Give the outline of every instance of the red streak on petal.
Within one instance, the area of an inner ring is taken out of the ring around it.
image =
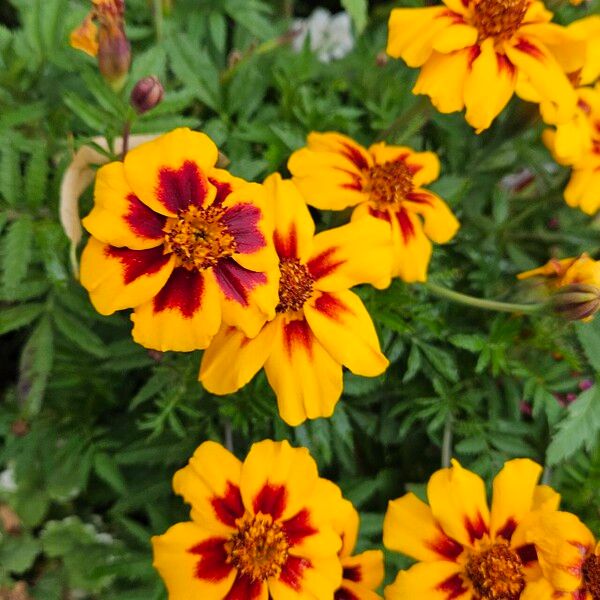
[[[215,512],[218,519],[223,523],[231,527],[235,527],[235,521],[243,516],[245,511],[239,487],[227,481],[225,495],[221,497],[216,496],[211,499],[211,504]]]
[[[343,572],[343,579],[354,582],[359,582],[363,580],[362,573],[362,568],[358,565],[350,567],[344,567]]]
[[[312,563],[308,559],[290,555],[282,569],[279,579],[284,583],[296,591],[300,591],[302,587],[302,582],[303,574],[306,569],[312,568]]]
[[[225,596],[224,600],[254,600],[261,597],[264,584],[263,580],[253,580],[245,576],[238,573],[238,574],[229,593]]]
[[[428,193],[424,192],[410,192],[406,195],[406,199],[412,202],[420,204],[426,204],[433,207],[433,202],[431,197]]]
[[[465,20],[463,16],[458,13],[454,12],[448,9],[439,14],[436,18],[440,19],[441,18],[448,18],[451,20],[451,24],[465,24]]]
[[[244,254],[254,253],[266,246],[266,239],[258,227],[258,224],[262,216],[262,212],[258,207],[248,203],[240,203],[226,210],[221,220],[227,227],[229,233],[234,236],[237,252]]]
[[[329,293],[323,293],[314,301],[314,308],[331,319],[339,322],[341,314],[349,312],[348,307],[337,297]]]
[[[510,541],[517,527],[517,523],[514,518],[510,517],[502,527],[497,530],[496,535],[503,538],[508,541]]]
[[[170,211],[176,213],[187,208],[191,205],[202,206],[208,192],[208,180],[201,172],[197,164],[191,161],[185,161],[180,168],[176,169],[165,167],[159,170],[156,192],[158,200]]]
[[[361,600],[356,595],[346,588],[342,586],[336,591],[334,596],[334,600]]]
[[[505,72],[511,78],[516,78],[516,68],[513,64],[508,58],[505,54],[496,53],[497,64],[499,73]]]
[[[536,550],[534,544],[529,544],[515,548],[515,551],[524,565],[526,565],[529,563],[536,562],[538,559]]]
[[[307,264],[307,267],[314,280],[318,280],[332,273],[340,266],[347,262],[344,260],[335,260],[334,258],[338,248],[336,247],[332,247],[325,250],[320,254],[310,259]]]
[[[210,538],[188,549],[188,553],[201,556],[196,566],[194,578],[215,582],[225,579],[231,571],[232,567],[227,562],[227,553],[224,546],[227,540],[223,538]]]
[[[404,208],[399,209],[395,214],[405,243],[408,243],[415,235],[415,229],[413,224],[407,212]]]
[[[572,593],[572,600],[585,600],[588,598],[587,587],[585,585],[580,588]],[[558,598],[562,596],[561,592],[556,592],[553,597]]]
[[[465,528],[469,535],[470,541],[472,544],[477,540],[481,539],[485,534],[489,533],[488,528],[484,521],[482,516],[478,513],[477,517],[473,522],[467,517],[465,517],[464,522]]]
[[[467,592],[468,590],[459,574],[455,574],[450,577],[438,585],[437,585],[435,589],[444,592],[448,594],[445,600],[453,600],[459,597]]]
[[[296,515],[282,524],[282,528],[285,533],[289,543],[292,546],[296,545],[306,538],[317,533],[319,531],[310,524],[310,514],[307,509],[303,509]]]
[[[341,143],[344,148],[342,154],[352,162],[359,170],[364,171],[369,169],[369,164],[367,160],[363,155],[359,149],[348,143]]]
[[[121,262],[123,269],[122,276],[124,285],[130,284],[141,276],[155,274],[168,263],[170,258],[168,255],[164,255],[162,246],[146,250],[133,250],[126,248],[120,248],[109,246],[104,249],[105,256],[117,259]]]
[[[514,46],[514,48],[524,53],[528,54],[534,58],[541,61],[545,59],[544,53],[535,45],[528,40],[523,38],[519,38],[518,42]]]
[[[165,285],[154,298],[153,305],[154,312],[158,313],[168,309],[177,310],[186,318],[192,318],[197,311],[201,308],[205,284],[203,275],[197,271],[191,271],[183,267],[176,267],[169,278]]]
[[[370,214],[374,217],[385,221],[389,223],[391,223],[391,217],[389,212],[387,211],[381,211],[374,208],[370,206],[369,209],[369,214]]]
[[[133,194],[130,194],[126,197],[129,204],[128,212],[124,217],[124,219],[135,234],[141,237],[151,239],[160,239],[164,237],[164,228],[167,218],[156,213],[143,203]]]
[[[439,537],[435,540],[430,542],[426,542],[427,547],[441,556],[451,561],[455,561],[463,551],[463,546],[458,542],[452,538],[449,537],[441,531]]]
[[[297,236],[296,223],[291,223],[286,237],[278,231],[275,231],[274,236],[274,243],[276,251],[280,259],[298,258]]]
[[[306,319],[294,320],[284,324],[284,328],[283,332],[284,338],[284,344],[287,355],[291,360],[293,353],[293,351],[296,346],[301,346],[311,358],[312,356],[312,333]]]
[[[214,269],[215,276],[218,284],[226,298],[235,301],[243,306],[249,306],[249,293],[259,285],[267,283],[267,279],[265,274],[248,270],[241,266],[231,258],[220,260]]]
[[[468,68],[471,69],[474,62],[479,56],[481,52],[481,49],[479,45],[474,45],[469,48],[468,64]]]
[[[283,513],[287,504],[287,491],[284,485],[274,485],[267,482],[257,494],[253,502],[253,507],[255,514],[260,513],[271,515],[274,521],[279,519]]]
[[[215,201],[215,203],[222,203],[232,192],[232,185],[228,182],[223,182],[218,180],[214,178],[208,178],[208,181],[215,187],[217,191]]]

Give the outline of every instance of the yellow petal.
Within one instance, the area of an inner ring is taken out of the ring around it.
[[[560,502],[560,495],[550,487],[546,485],[537,485],[534,491],[534,497],[532,509],[535,510],[549,510],[553,511],[558,509]]]
[[[600,16],[596,15],[592,15],[575,21],[568,26],[569,33],[586,42],[587,46],[585,63],[580,74],[582,85],[590,84],[597,80],[600,75]]]
[[[241,463],[235,456],[219,444],[208,440],[199,446],[186,466],[176,472],[173,478],[173,489],[176,494],[183,496],[185,502],[191,505],[191,516],[194,521],[210,531],[228,536],[232,530],[236,528],[235,520],[244,515],[244,507],[240,493]]]
[[[471,546],[478,540],[488,533],[490,517],[486,497],[484,482],[479,476],[461,467],[457,460],[452,460],[452,468],[442,469],[432,475],[427,486],[427,493],[433,516],[438,522],[445,533],[463,545]]]
[[[429,507],[412,493],[408,493],[402,497],[389,502],[383,525],[383,540],[386,548],[402,553],[417,560],[429,562],[442,560],[451,561],[456,561],[463,551],[463,546],[446,535],[437,524]]]
[[[573,600],[572,594],[564,594],[555,590],[551,584],[544,577],[536,581],[528,582],[521,595],[521,600]]]
[[[168,351],[187,352],[206,348],[221,326],[221,309],[218,291],[211,272],[190,271],[182,267],[177,267],[172,273],[165,285],[153,299],[137,307],[131,317],[134,324],[132,334],[134,340],[142,346],[163,352]]]
[[[376,331],[370,316],[359,297],[350,290],[331,293],[322,293],[314,297],[305,304],[304,309],[307,322],[316,338],[327,352],[339,363],[349,368],[353,373],[371,377],[379,375],[384,372],[389,363],[381,351]]]
[[[328,417],[332,415],[334,408],[342,393],[342,366],[323,347],[318,341],[304,318],[289,320],[285,317],[278,319],[273,350],[265,365],[265,371],[268,380],[276,395],[281,418],[290,425],[297,426],[308,418]]]
[[[360,520],[358,512],[348,500],[342,499],[341,505],[334,515],[336,519],[334,528],[340,533],[342,540],[342,548],[340,552],[340,557],[342,558],[351,556],[355,548],[358,536]]]
[[[460,224],[446,203],[438,196],[429,190],[417,189],[408,195],[405,204],[408,210],[423,217],[423,230],[427,237],[436,243],[445,243],[451,240],[458,231]]]
[[[90,300],[99,314],[108,315],[118,310],[135,307],[149,300],[157,294],[165,284],[174,268],[174,258],[163,255],[161,247],[144,250],[130,250],[126,248],[116,248],[100,242],[91,237],[81,256],[81,282],[90,294]]]
[[[373,157],[375,164],[384,164],[388,162],[395,162],[401,160],[408,166],[413,178],[413,186],[418,187],[433,182],[439,177],[440,169],[440,160],[434,152],[416,152],[409,147],[388,145],[384,142],[379,142],[370,146],[369,151]]]
[[[463,22],[459,22],[453,24],[440,32],[433,42],[433,49],[439,53],[448,54],[454,51],[464,49],[472,46],[476,44],[478,40],[478,32],[476,28]]]
[[[93,57],[97,56],[98,50],[98,29],[93,20],[93,11],[86,16],[86,17],[79,27],[71,32],[69,40],[70,45],[75,49],[80,50]]]
[[[352,600],[382,600],[381,596],[373,591],[352,581],[344,580],[340,588],[336,593],[341,598],[348,598]]]
[[[565,189],[564,194],[565,199],[568,205],[574,207],[578,207],[587,214],[594,215],[600,207],[600,163],[596,169],[583,168],[579,169],[575,168],[572,172],[570,180]]]
[[[355,583],[358,587],[373,590],[377,589],[382,583],[384,576],[384,566],[383,553],[379,550],[370,550],[355,556],[342,558],[342,562],[344,579]]]
[[[199,378],[205,388],[211,393],[221,395],[233,393],[248,383],[263,366],[272,350],[274,335],[277,327],[272,323],[267,323],[255,338],[247,338],[242,331],[230,326],[224,325],[214,338],[203,354],[200,370]]]
[[[400,571],[394,583],[385,588],[385,600],[471,600],[472,594],[459,574],[460,566],[450,562],[441,561],[437,562],[418,563],[406,571]]]

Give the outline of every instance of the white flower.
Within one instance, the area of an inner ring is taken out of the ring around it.
[[[333,15],[326,9],[317,7],[307,19],[295,19],[293,28],[296,33],[292,43],[293,49],[297,52],[301,51],[308,36],[310,43],[310,48],[317,56],[318,60],[324,63],[328,63],[336,59],[340,59],[347,55],[354,47],[354,40],[351,23],[351,18],[347,12],[341,12]]]

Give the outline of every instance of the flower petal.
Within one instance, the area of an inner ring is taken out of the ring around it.
[[[440,32],[433,41],[432,48],[439,53],[448,54],[457,50],[461,50],[472,46],[476,44],[478,40],[478,32],[476,28],[464,22],[457,22],[451,25]]]
[[[332,598],[334,593],[341,581],[341,566],[339,560],[336,556],[325,558],[321,558],[317,564],[307,559],[291,555],[278,580],[269,580],[270,596],[279,600],[319,600],[325,598]]]
[[[376,331],[368,311],[358,296],[349,290],[332,293],[327,292],[314,296],[304,306],[305,317],[316,338],[329,354],[339,363],[347,367],[355,374],[371,377],[379,375],[385,371],[389,363],[381,351]]]
[[[209,600],[222,600],[230,589],[237,573],[226,560],[224,545],[226,538],[216,537],[194,522],[183,522],[171,527],[164,535],[152,537],[152,542],[154,557],[154,565],[165,582],[171,600],[188,600],[193,597]]]
[[[227,536],[236,526],[235,521],[244,515],[245,510],[240,491],[241,463],[234,455],[219,444],[208,440],[199,446],[186,466],[176,472],[173,478],[173,488],[176,494],[183,496],[184,500],[192,507],[191,516],[194,521],[209,530]]]
[[[254,580],[239,573],[229,593],[225,596],[223,600],[269,600],[268,587],[266,583],[260,580]]]
[[[441,469],[432,475],[427,486],[427,494],[434,519],[438,522],[445,533],[463,545],[471,546],[489,532],[489,525],[490,517],[486,497],[484,481],[477,475],[463,468],[457,461],[453,459],[451,468]]]
[[[574,600],[574,597],[570,594],[564,594],[555,590],[551,583],[544,578],[541,578],[536,581],[528,582],[521,595],[520,600]]]
[[[343,574],[343,580],[354,582],[358,586],[371,590],[377,589],[383,581],[384,577],[384,560],[383,553],[379,550],[370,550],[355,556],[342,558]]]
[[[322,232],[315,236],[311,256],[307,263],[308,270],[315,281],[315,288],[322,291],[342,291],[362,283],[371,283],[381,288],[389,286],[392,267],[392,248],[389,225],[378,219],[367,218],[354,220],[349,224]]]
[[[236,328],[226,325],[222,327],[203,354],[200,370],[199,379],[207,390],[214,394],[223,395],[233,393],[248,383],[263,366],[272,350],[276,326],[272,323],[267,323],[255,338],[251,339],[245,336],[243,332]]]
[[[175,216],[177,212],[191,205],[199,206],[211,204],[216,195],[216,188],[207,180],[207,173],[216,163],[218,152],[214,143],[204,134],[185,128],[179,128],[152,141],[141,145],[127,153],[124,161],[125,175],[129,184],[138,198],[156,212],[169,216]]]
[[[465,117],[468,123],[474,127],[478,133],[488,128],[508,103],[514,93],[517,79],[517,69],[505,55],[496,52],[493,39],[487,38],[480,46],[481,52],[473,62],[465,82],[464,97],[466,108],[466,113]]]
[[[373,591],[359,584],[354,583],[353,581],[343,580],[342,584],[335,594],[335,600],[382,600],[381,596]]]
[[[100,314],[108,315],[118,310],[135,307],[147,301],[157,294],[167,281],[174,267],[175,259],[163,254],[162,247],[140,250],[132,250],[125,248],[117,248],[103,243],[91,237],[81,256],[81,284],[89,291],[91,302]]]
[[[145,347],[163,352],[171,350],[185,352],[206,348],[221,326],[221,308],[217,288],[210,271],[190,271],[183,267],[176,267],[165,285],[153,299],[137,307],[131,318],[134,323],[132,334],[135,341]]]
[[[417,563],[406,571],[400,571],[394,583],[385,588],[385,600],[414,600],[418,599],[437,600],[469,600],[473,597],[471,592],[459,574],[461,567],[453,563],[443,561],[435,562]]]
[[[342,367],[323,347],[318,341],[304,318],[291,320],[283,318],[277,320],[277,330],[275,336],[273,351],[265,364],[265,370],[269,383],[275,392],[281,418],[290,425],[297,426],[308,418],[330,417],[341,395],[343,386],[342,375]]]
[[[458,231],[460,224],[446,203],[438,196],[432,192],[422,189],[417,189],[407,195],[405,204],[408,210],[422,216],[424,221],[423,226],[424,232],[427,237],[436,243],[445,243],[451,240]]]
[[[373,157],[375,163],[380,165],[390,162],[402,161],[408,166],[413,178],[413,184],[417,187],[430,183],[439,177],[440,169],[440,161],[436,154],[432,152],[416,152],[409,147],[388,145],[383,142],[379,142],[370,146],[369,151]]]
[[[597,168],[593,169],[589,168],[575,168],[572,172],[571,177],[564,191],[565,202],[570,206],[579,208],[588,215],[594,215],[600,207],[600,168],[600,160]]]
[[[455,540],[446,535],[435,520],[430,507],[411,492],[402,497],[389,502],[383,525],[383,540],[386,548],[402,553],[417,560],[429,562],[443,560],[455,562],[463,551],[463,546]]]

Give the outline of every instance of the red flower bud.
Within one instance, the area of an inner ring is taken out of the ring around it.
[[[130,101],[131,104],[138,114],[145,113],[158,105],[162,100],[164,94],[164,90],[162,85],[158,78],[154,76],[148,76],[138,81],[131,92]]]

